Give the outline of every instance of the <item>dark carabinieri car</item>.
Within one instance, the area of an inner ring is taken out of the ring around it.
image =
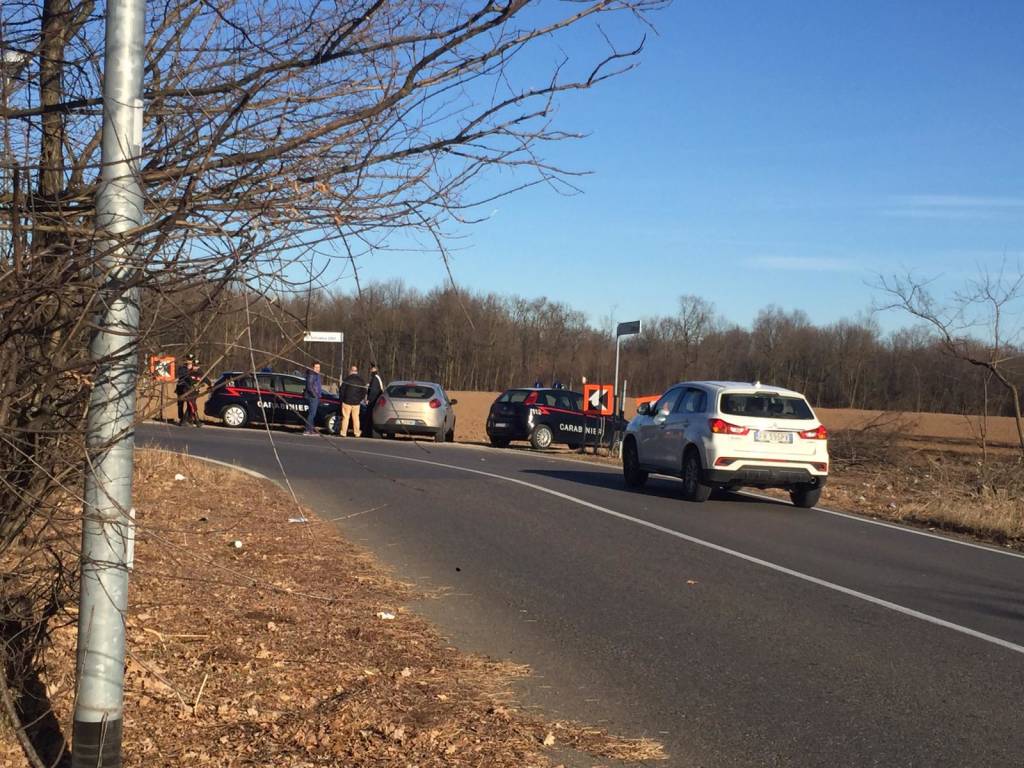
[[[611,445],[615,432],[624,430],[626,422],[622,419],[584,413],[582,394],[564,389],[540,388],[513,388],[502,393],[491,406],[486,425],[486,431],[492,446],[505,448],[514,440],[528,440],[534,448],[542,449],[556,443],[567,444],[572,450],[584,445]]]
[[[243,427],[252,422],[297,425],[305,425],[308,409],[304,395],[305,381],[302,376],[281,373],[263,372],[255,374],[240,372],[227,372],[222,374],[214,384],[204,407],[204,413],[211,417],[221,419],[226,426]],[[324,392],[319,405],[316,421],[316,425],[332,433],[337,430],[340,402],[335,395]]]

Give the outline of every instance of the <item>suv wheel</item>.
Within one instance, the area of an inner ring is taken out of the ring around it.
[[[628,439],[623,446],[623,475],[626,486],[630,488],[641,488],[645,483],[648,478],[648,472],[641,470],[639,464],[638,454],[636,443],[633,439]]]
[[[225,407],[221,412],[221,418],[226,426],[237,428],[244,427],[248,422],[248,416],[246,411],[241,405],[233,404]]]
[[[710,495],[712,487],[701,482],[700,476],[702,468],[699,455],[696,450],[692,449],[685,454],[682,471],[683,491],[684,498],[688,501],[700,503],[706,501]]]
[[[535,427],[530,436],[531,445],[536,449],[546,449],[550,447],[553,441],[553,435],[552,430],[547,426],[542,424]]]
[[[820,499],[822,488],[819,486],[801,485],[794,488],[790,489],[790,497],[793,504],[798,507],[805,508],[811,508],[815,506]]]

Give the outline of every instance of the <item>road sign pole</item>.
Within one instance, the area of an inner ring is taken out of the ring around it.
[[[631,336],[641,333],[643,323],[639,320],[626,322],[619,323],[616,328],[616,350],[615,373],[613,397],[614,401],[613,406],[613,412],[621,415],[622,406],[618,384],[619,378],[619,366],[621,338],[624,336]]]
[[[98,316],[89,351],[96,368],[86,427],[87,464],[85,478],[77,657],[77,685],[73,723],[72,768],[121,768],[125,639],[131,522],[139,312],[137,288],[133,288],[132,233],[142,222],[144,204],[136,173],[141,146],[145,0],[108,0],[106,11],[101,164],[101,178],[96,203],[97,246],[104,282],[98,292]]]
[[[619,390],[618,386],[619,376],[619,367],[621,340],[621,336],[617,334],[616,341],[616,348],[615,369],[614,378],[613,401],[613,412],[618,412],[618,404]]]

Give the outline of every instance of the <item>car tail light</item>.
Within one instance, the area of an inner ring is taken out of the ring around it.
[[[719,457],[715,462],[715,466],[727,466],[735,462],[737,459],[730,457]]]
[[[808,430],[799,432],[799,436],[804,439],[809,439],[826,440],[828,437],[828,432],[824,425],[821,425],[815,429]]]
[[[379,396],[374,407],[378,408],[383,407],[388,402],[384,396]]]
[[[719,418],[709,420],[711,431],[716,434],[745,435],[750,432],[749,428],[738,426],[727,422]]]
[[[812,466],[819,471],[824,472],[828,472],[828,464],[821,462],[812,462]]]
[[[434,398],[429,401],[429,406],[433,409],[437,409],[441,407],[441,402],[438,398]]]
[[[531,391],[523,401],[523,405],[531,405],[536,403],[539,394],[535,391]]]

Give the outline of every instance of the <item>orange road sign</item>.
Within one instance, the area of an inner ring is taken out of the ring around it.
[[[158,382],[173,382],[176,380],[175,375],[175,358],[172,356],[160,355],[152,355],[150,358],[150,372],[154,380]]]
[[[583,389],[584,403],[584,410],[588,413],[596,413],[604,416],[608,416],[614,414],[614,386],[611,384],[586,384]]]

